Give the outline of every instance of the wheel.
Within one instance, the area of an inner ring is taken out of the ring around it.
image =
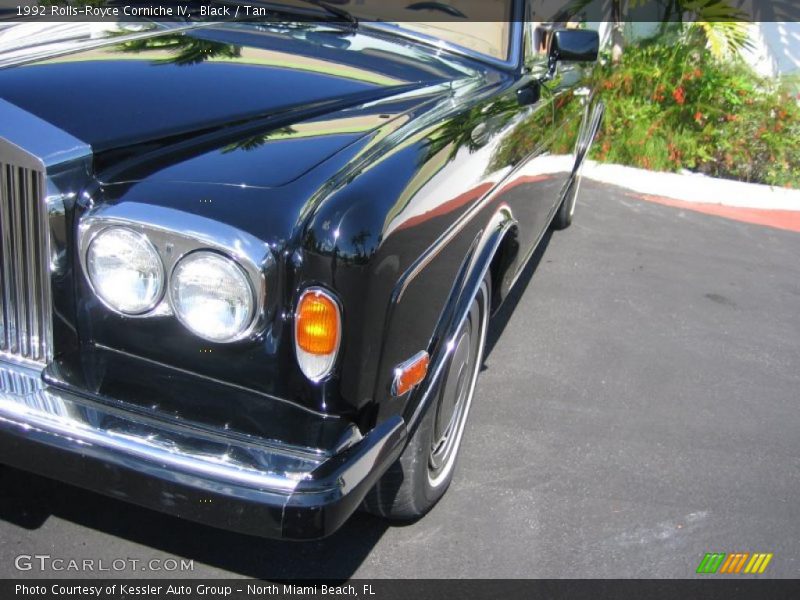
[[[581,180],[580,170],[574,176],[571,180],[564,198],[552,222],[552,228],[556,230],[562,230],[570,226],[572,222],[575,210],[577,197],[579,192]]]
[[[443,495],[452,480],[454,468],[483,358],[490,304],[490,281],[487,277],[483,282],[465,320],[454,339],[453,349],[442,373],[442,379],[417,428],[400,458],[392,465],[365,499],[364,507],[367,511],[392,520],[404,521],[416,519],[427,513]]]

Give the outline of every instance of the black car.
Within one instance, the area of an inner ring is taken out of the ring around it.
[[[411,519],[427,513],[449,485],[482,361],[489,317],[506,296],[548,227],[563,229],[572,221],[582,164],[603,115],[587,81],[599,48],[596,31],[530,20],[526,1],[497,0],[503,19],[385,22],[323,6],[270,3],[269,18],[223,23],[134,23],[67,45],[35,47],[0,63],[0,461],[168,513],[249,534],[296,539],[320,538],[335,531],[358,507],[392,519]]]

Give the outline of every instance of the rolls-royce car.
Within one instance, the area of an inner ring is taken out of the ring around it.
[[[297,540],[322,538],[334,532],[359,508],[392,520],[418,519],[433,507],[451,482],[484,354],[488,324],[548,229],[565,229],[573,220],[583,161],[601,122],[604,108],[593,92],[592,64],[598,57],[598,34],[575,22],[541,22],[525,0],[483,2],[503,18],[475,20],[449,2],[417,3],[406,21],[372,18],[369,3],[268,2],[261,13],[236,21],[135,22],[92,28],[57,44],[31,43],[0,61],[0,462],[190,520],[253,535]],[[424,12],[459,16],[419,21]]]

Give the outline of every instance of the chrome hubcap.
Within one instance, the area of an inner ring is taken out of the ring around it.
[[[485,328],[479,304],[474,302],[469,315],[454,341],[454,346],[441,391],[439,396],[429,461],[429,478],[434,485],[439,483],[449,471],[455,458],[466,419],[478,369]]]
[[[442,446],[452,429],[454,424],[457,408],[461,403],[466,393],[468,376],[470,369],[470,327],[466,327],[458,339],[452,358],[438,408],[434,432],[434,440],[439,441],[434,444],[434,456],[436,456],[436,446]]]

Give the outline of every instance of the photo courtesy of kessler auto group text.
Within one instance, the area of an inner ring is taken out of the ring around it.
[[[790,0],[0,0],[0,599],[427,599],[605,598],[794,599],[800,597],[800,3]]]

